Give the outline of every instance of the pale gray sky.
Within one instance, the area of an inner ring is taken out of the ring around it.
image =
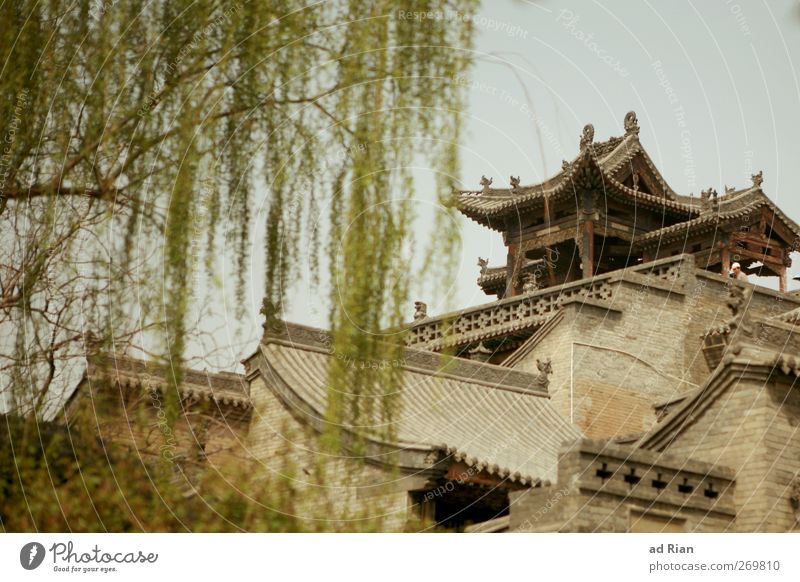
[[[678,0],[534,2],[485,0],[476,21],[476,65],[469,83],[470,106],[462,148],[461,186],[477,190],[482,173],[493,178],[495,187],[506,187],[509,174],[520,175],[523,184],[538,182],[560,167],[561,159],[576,156],[582,126],[593,123],[597,142],[622,133],[622,118],[628,110],[636,110],[641,128],[640,139],[672,187],[682,195],[712,187],[723,193],[725,184],[740,187],[749,184],[749,174],[764,170],[764,191],[795,220],[800,220],[798,133],[800,126],[800,85],[797,68],[800,55],[800,5],[795,1],[724,0],[692,2]],[[490,264],[503,264],[506,253],[500,235],[459,217],[463,238],[460,266],[447,300],[423,286],[415,288],[413,298],[428,302],[431,314],[488,301],[476,284],[478,255],[490,258]],[[262,243],[257,240],[253,249],[254,271],[250,282],[249,317],[243,328],[222,325],[229,342],[241,345],[230,354],[242,357],[260,334]],[[303,283],[295,292],[285,319],[326,327],[327,293],[311,293]],[[420,217],[415,230],[418,256],[431,232],[435,196],[432,170],[416,170],[419,200],[415,203]],[[231,296],[218,304],[224,320],[232,322]],[[800,273],[798,256],[792,274]]]

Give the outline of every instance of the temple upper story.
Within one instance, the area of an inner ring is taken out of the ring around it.
[[[480,190],[456,192],[458,209],[473,221],[502,233],[507,252],[506,265],[490,266],[485,259],[479,259],[480,273],[477,284],[488,294],[503,298],[532,292],[538,289],[560,285],[675,255],[692,254],[698,267],[727,276],[733,262],[739,262],[745,274],[778,277],[780,290],[785,290],[787,268],[791,266],[790,253],[798,249],[800,227],[771,201],[762,189],[763,173],[753,174],[751,186],[739,189],[726,187],[722,195],[712,188],[702,191],[700,197],[679,195],[667,183],[640,142],[637,115],[630,111],[624,118],[624,135],[595,143],[593,125],[586,125],[581,136],[579,154],[572,160],[563,162],[561,171],[543,182],[525,187],[518,177],[510,176],[511,188],[492,188],[493,179],[482,177]]]

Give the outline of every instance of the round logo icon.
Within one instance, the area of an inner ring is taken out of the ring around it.
[[[20,552],[20,562],[23,568],[27,570],[33,570],[40,566],[45,557],[45,549],[43,545],[37,542],[30,542],[23,546]]]

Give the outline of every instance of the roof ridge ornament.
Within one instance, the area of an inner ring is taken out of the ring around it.
[[[626,136],[631,135],[638,136],[640,129],[635,111],[629,111],[624,118],[624,127]]]
[[[718,194],[715,189],[710,187],[706,190],[701,191],[701,213],[716,212],[719,210],[719,205]]]
[[[751,177],[752,183],[754,188],[760,188],[763,182],[763,170],[761,170],[756,174],[751,175]]]
[[[273,333],[280,332],[284,324],[280,317],[280,309],[267,295],[262,299],[262,304],[259,313],[265,316],[265,320],[262,326],[265,336],[271,332]]]
[[[539,374],[534,382],[539,388],[547,389],[550,381],[549,377],[553,372],[551,358],[547,358],[543,360],[537,358],[536,363]]]
[[[511,190],[516,190],[520,185],[520,178],[519,176],[515,177],[512,175],[510,177]]]
[[[467,351],[467,354],[474,358],[475,356],[486,355],[490,355],[494,353],[484,345],[483,341],[479,341],[478,345]]]
[[[421,301],[415,301],[414,304],[415,309],[414,316],[414,321],[419,321],[428,318],[427,311],[427,304]]]
[[[490,187],[493,182],[493,178],[488,178],[483,174],[480,181],[482,188],[481,194],[488,194],[490,191]]]
[[[580,149],[585,150],[593,144],[594,136],[594,128],[592,124],[586,124],[583,129],[580,141]]]
[[[479,256],[478,259],[478,263],[477,263],[480,268],[480,276],[481,276],[485,275],[488,269],[488,259],[483,258]]]
[[[537,272],[529,272],[522,275],[523,283],[523,294],[526,294],[534,292],[539,289],[539,283],[538,276]]]

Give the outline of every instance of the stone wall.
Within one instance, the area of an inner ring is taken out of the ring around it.
[[[702,334],[711,327],[729,319],[727,279],[695,268],[691,255],[657,261],[623,272],[614,273],[608,280],[612,295],[607,302],[572,301],[561,306],[566,316],[515,367],[535,374],[537,359],[552,358],[553,368],[549,390],[557,409],[592,438],[625,436],[647,430],[656,420],[652,405],[690,391],[703,383],[710,373],[702,352]],[[754,294],[747,311],[753,316],[772,316],[798,307],[797,297],[754,286]]]
[[[356,456],[332,456],[322,452],[319,435],[295,417],[266,385],[262,377],[258,375],[251,380],[250,392],[255,407],[247,445],[248,454],[256,461],[258,469],[268,479],[279,479],[288,483],[295,491],[297,515],[305,519],[319,521],[321,530],[332,531],[363,530],[373,528],[379,531],[402,531],[414,510],[410,502],[409,491],[423,488],[420,479],[390,471],[364,462]]]
[[[91,382],[85,381],[77,388],[78,392],[65,410],[68,422],[94,427],[99,437],[105,441],[130,447],[138,451],[144,460],[156,461],[160,458],[168,462],[181,457],[191,459],[197,458],[200,452],[198,440],[205,443],[205,459],[213,466],[240,463],[246,456],[243,446],[249,423],[249,412],[235,408],[222,409],[214,404],[207,406],[184,403],[172,425],[167,421],[167,412],[163,396],[159,391],[153,392],[133,389],[129,386],[122,389],[117,385],[101,380]]]
[[[577,532],[678,531],[693,532],[722,531],[730,527],[735,513],[733,472],[727,469],[670,455],[664,455],[596,441],[582,441],[563,453],[559,461],[559,477],[557,483],[546,487],[511,494],[510,530],[515,531],[546,532]]]
[[[800,397],[796,384],[787,378],[778,376],[767,382],[763,380],[764,376],[752,375],[743,370],[731,383],[727,390],[720,393],[696,421],[686,426],[670,444],[667,450],[671,453],[727,465],[735,471],[737,483],[736,496],[737,514],[736,531],[788,531],[796,527],[795,512],[790,501],[792,478],[800,468],[800,459],[797,452],[800,448]]]

